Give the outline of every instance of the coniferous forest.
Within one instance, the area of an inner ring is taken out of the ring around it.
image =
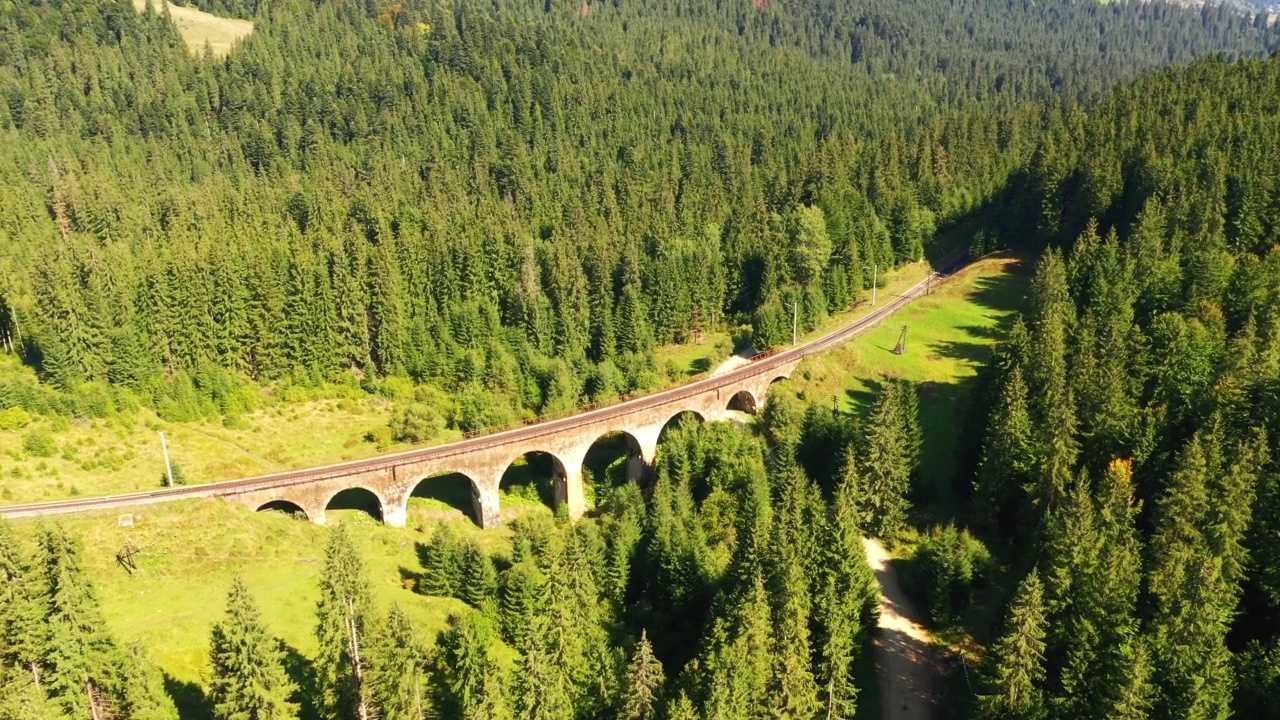
[[[0,3],[0,338],[42,381],[0,378],[0,409],[78,416],[142,402],[175,419],[246,410],[255,387],[406,378],[457,397],[456,427],[470,430],[655,386],[654,347],[749,323],[757,349],[786,343],[793,301],[806,329],[857,301],[872,284],[867,270],[921,260],[937,231],[973,225],[973,254],[1011,247],[1035,259],[1027,307],[981,372],[956,458],[954,523],[925,530],[910,565],[910,583],[936,623],[956,622],[971,601],[977,574],[1005,576],[993,629],[945,710],[956,718],[1280,718],[1280,168],[1280,36],[1229,8],[1114,3],[705,3],[252,2],[200,0],[202,10],[254,19],[255,31],[223,59],[188,50],[163,12],[118,0]],[[752,426],[681,424],[666,435],[651,482],[609,488],[593,516],[576,523],[533,517],[514,522],[505,556],[439,530],[424,556],[421,592],[457,598],[471,607],[429,638],[398,608],[377,606],[350,528],[330,532],[315,615],[316,656],[300,682],[244,583],[234,582],[209,639],[208,713],[219,720],[497,718],[853,718],[869,689],[857,670],[876,620],[878,589],[861,538],[894,538],[912,523],[922,449],[918,388],[886,379],[863,416],[777,396]],[[29,534],[0,523],[0,720],[178,718],[179,710],[144,647],[121,643],[106,629],[78,539],[50,522]]]

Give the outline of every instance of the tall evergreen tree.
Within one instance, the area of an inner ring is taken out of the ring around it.
[[[646,633],[642,630],[641,637],[634,650],[628,670],[619,716],[623,720],[656,720],[658,716],[658,708],[665,678],[661,664],[654,655]]]
[[[376,641],[371,631],[371,601],[369,585],[363,562],[346,527],[340,525],[331,531],[320,583],[320,599],[317,607],[319,652],[316,664],[321,709],[331,720],[370,720],[374,717],[371,688],[368,683],[370,646]]]
[[[1045,647],[1046,623],[1042,581],[1034,570],[1020,585],[1013,599],[1004,633],[994,646],[988,659],[987,674],[987,693],[980,698],[980,717],[1007,720],[1041,718],[1046,709],[1041,685],[1045,678]]]
[[[296,715],[298,707],[288,701],[296,688],[284,671],[282,655],[277,642],[267,633],[256,603],[241,579],[236,577],[228,596],[226,615],[222,620],[214,624],[211,635],[210,659],[213,675],[210,685],[210,696],[216,720],[282,720]]]

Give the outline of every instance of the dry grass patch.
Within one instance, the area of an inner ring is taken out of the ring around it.
[[[165,3],[172,20],[190,51],[196,53],[203,53],[206,46],[215,57],[224,57],[234,44],[254,30],[252,21],[220,17],[191,8]],[[133,0],[135,8],[140,12],[144,10],[148,0]],[[157,12],[162,12],[162,0],[152,3]]]

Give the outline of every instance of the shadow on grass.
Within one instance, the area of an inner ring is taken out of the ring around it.
[[[298,704],[299,710],[297,720],[322,720],[317,704],[318,700],[318,691],[316,673],[312,662],[287,643],[281,642],[281,649],[283,653],[285,671],[298,689],[289,700]]]
[[[701,357],[692,361],[690,365],[690,374],[695,375],[708,372],[712,369],[712,362],[710,357]]]
[[[179,713],[179,717],[185,720],[214,720],[214,709],[211,700],[205,694],[202,688],[195,683],[179,680],[165,673],[164,678],[165,691],[173,701]]]

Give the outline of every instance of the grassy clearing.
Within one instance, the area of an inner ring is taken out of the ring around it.
[[[945,496],[953,475],[957,435],[964,403],[980,364],[989,356],[991,346],[1006,332],[1022,302],[1030,277],[1028,265],[1014,256],[992,256],[967,267],[928,296],[920,298],[872,330],[839,347],[805,360],[784,389],[807,401],[833,402],[843,409],[864,415],[883,377],[904,378],[920,384],[921,422],[925,437],[921,473],[922,485]],[[908,326],[906,355],[893,354],[903,324]],[[892,288],[880,298],[885,301],[893,292]]]
[[[278,513],[254,513],[225,501],[209,499],[154,506],[135,513],[133,527],[118,527],[116,514],[79,515],[58,520],[85,544],[85,565],[95,585],[110,629],[122,641],[142,641],[162,670],[179,683],[209,686],[208,645],[210,625],[223,614],[226,592],[236,574],[243,578],[258,600],[268,629],[304,658],[313,658],[317,648],[314,636],[315,607],[328,529]],[[462,513],[433,499],[412,499],[408,529],[387,528],[361,511],[329,511],[329,524],[347,523],[359,529],[353,534],[366,560],[377,606],[383,613],[393,602],[409,613],[421,633],[428,638],[444,628],[448,615],[470,610],[458,600],[420,595],[411,590],[421,570],[421,551],[441,522],[449,522],[460,535],[474,537],[495,556],[509,554],[509,530],[482,531],[463,518]],[[115,559],[126,538],[141,549],[138,572],[131,577]],[[20,532],[36,530],[35,521],[14,522]]]
[[[189,50],[194,53],[204,53],[206,46],[214,57],[224,57],[234,44],[254,30],[252,21],[217,16],[194,9],[167,3],[162,0],[153,0],[152,4],[157,12],[162,12],[161,8],[166,4],[170,16]],[[148,0],[133,0],[134,7],[140,12],[144,10]]]
[[[7,504],[138,491],[160,487],[165,476],[158,430],[166,432],[171,457],[192,484],[245,477],[371,456],[382,451],[364,436],[375,427],[385,427],[393,411],[393,404],[384,398],[372,397],[357,400],[325,400],[269,406],[243,417],[232,428],[215,421],[171,423],[161,420],[151,409],[94,420],[39,417],[22,430],[0,433],[0,504]],[[51,456],[42,457],[29,448],[29,437],[42,434],[52,437],[56,449]],[[442,434],[441,441],[462,437],[455,431]],[[390,446],[386,451],[409,448],[404,444]],[[4,362],[17,366],[11,357]]]

